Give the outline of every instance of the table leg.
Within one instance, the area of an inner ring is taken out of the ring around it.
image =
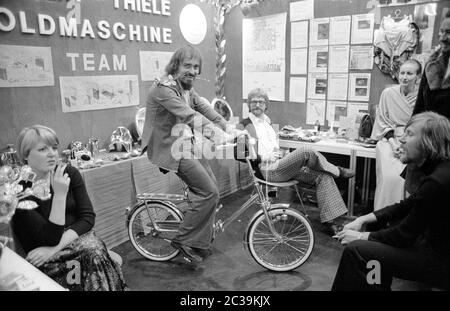
[[[363,202],[366,206],[368,203],[369,194],[370,180],[370,176],[371,162],[369,158],[364,158],[364,167],[363,186]]]
[[[348,212],[349,216],[353,216],[354,203],[355,193],[355,178],[357,177],[353,177],[349,179],[348,184],[348,197],[347,204]],[[356,173],[356,152],[355,150],[351,150],[350,159],[350,169],[355,171]]]

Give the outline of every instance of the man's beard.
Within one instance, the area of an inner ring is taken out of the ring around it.
[[[192,81],[191,83],[187,83],[183,81],[183,78],[187,76],[190,76],[190,74],[186,73],[185,73],[183,74],[182,74],[177,78],[179,81],[181,85],[184,90],[190,90],[193,86],[193,84],[195,80],[195,76],[191,76]]]
[[[184,90],[190,90],[193,86],[193,84],[191,83],[189,84],[184,82],[180,79],[179,81],[181,85]]]

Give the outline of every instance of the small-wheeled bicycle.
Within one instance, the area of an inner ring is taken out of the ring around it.
[[[225,230],[228,226],[251,206],[256,203],[260,208],[250,220],[245,231],[244,242],[254,260],[263,267],[273,271],[289,271],[297,268],[309,258],[314,245],[314,234],[309,220],[300,212],[291,208],[289,204],[283,203],[273,203],[273,198],[269,195],[268,187],[282,187],[296,185],[296,180],[282,183],[270,183],[256,177],[250,156],[248,139],[245,135],[244,138],[238,138],[237,143],[233,144],[235,159],[247,163],[254,186],[253,192],[248,200],[225,221],[219,220],[214,223],[214,237]],[[136,204],[127,210],[127,227],[130,240],[135,249],[143,256],[154,261],[167,261],[177,256],[180,251],[172,247],[170,243],[183,220],[183,214],[178,205],[184,202],[190,203],[187,185],[180,180],[182,184],[184,195],[174,194],[146,193],[138,194]]]

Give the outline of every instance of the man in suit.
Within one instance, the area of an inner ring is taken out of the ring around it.
[[[400,160],[406,164],[414,164],[422,171],[425,178],[422,179],[416,192],[405,200],[360,217],[345,226],[343,231],[337,234],[336,238],[343,244],[348,244],[344,250],[332,287],[336,291],[385,291],[390,290],[393,277],[423,282],[450,290],[450,228],[447,223],[450,216],[449,202],[450,180],[450,122],[446,117],[433,112],[423,112],[413,116],[406,126],[405,133],[400,140],[401,145]],[[367,224],[376,224],[383,229],[370,232],[363,231]]]
[[[320,210],[320,217],[322,224],[322,231],[331,236],[335,235],[339,230],[339,225],[335,220],[340,216],[346,213],[347,209],[334,179],[339,177],[346,178],[350,178],[354,176],[354,171],[331,164],[327,160],[323,155],[309,147],[306,143],[291,153],[282,154],[277,139],[277,134],[271,126],[270,118],[265,113],[269,103],[269,99],[267,93],[259,87],[249,92],[247,102],[250,110],[249,118],[245,119],[240,122],[241,129],[245,129],[253,137],[257,139],[257,152],[261,162],[258,167],[264,179],[273,182],[283,182],[294,179],[299,180],[300,182],[316,186],[317,198],[317,203]]]
[[[202,58],[198,49],[189,45],[181,48],[175,52],[166,68],[167,75],[157,80],[151,88],[146,101],[146,114],[142,140],[142,150],[146,149],[149,160],[164,172],[171,171],[175,172],[189,187],[191,203],[177,234],[172,241],[171,245],[181,251],[186,259],[191,262],[199,262],[210,252],[213,230],[213,223],[217,205],[219,200],[219,192],[216,179],[208,162],[196,148],[194,135],[200,134],[216,143],[223,143],[231,139],[233,135],[227,134],[227,121],[210,107],[194,90],[193,85],[202,68]]]

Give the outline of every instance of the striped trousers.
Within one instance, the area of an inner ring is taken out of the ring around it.
[[[312,149],[308,145],[304,145],[283,157],[277,161],[266,166],[262,166],[261,172],[267,181],[274,182],[284,182],[290,180],[297,180],[302,183],[316,186],[317,203],[320,210],[320,219],[322,223],[330,221],[344,214],[348,211],[337,186],[334,180],[340,173],[338,167],[328,162],[326,158],[320,153]]]

